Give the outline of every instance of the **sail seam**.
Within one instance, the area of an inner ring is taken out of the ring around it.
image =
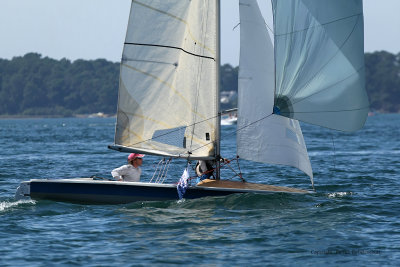
[[[292,106],[293,106],[298,103],[301,102],[306,99],[318,94],[327,90],[330,88],[334,87],[334,86],[338,85],[343,82],[357,74],[366,67],[364,67],[364,66],[360,68],[355,72],[341,80],[325,88],[318,91],[303,98],[297,101],[293,102]]]
[[[300,32],[307,31],[307,30],[319,27],[323,27],[323,26],[327,25],[343,20],[350,19],[350,18],[359,16],[363,14],[364,13],[357,13],[357,14],[346,17],[341,18],[336,20],[325,23],[310,27],[299,30],[293,31],[287,33],[281,34],[275,34],[276,37],[288,35]]]
[[[168,128],[172,128],[173,126],[170,125],[161,121],[159,121],[150,117],[142,115],[141,115],[131,112],[124,111],[125,113],[130,115],[133,116],[148,120],[152,122],[156,123],[164,127]]]
[[[161,137],[172,133],[181,130],[179,129],[175,129],[166,133],[158,135],[153,138],[141,141],[142,142],[138,142],[130,145],[132,145],[132,146],[147,142],[153,140],[153,139]],[[201,123],[206,122],[209,120],[210,120],[214,119],[218,117],[218,115],[207,119],[201,120],[203,121],[196,122],[190,125],[185,126],[188,127],[194,126]],[[202,147],[206,146],[214,142],[209,142],[211,143],[207,143],[203,146]]]
[[[210,59],[214,61],[215,61],[215,58],[207,56],[196,54],[188,51],[180,47],[171,46],[163,45],[154,44],[136,43],[126,42],[123,44],[128,45],[146,46],[155,47],[168,48],[180,50],[190,55],[203,58]]]
[[[133,0],[132,2],[142,6],[149,9],[160,13],[171,17],[183,23],[187,26],[190,37],[197,43],[201,46],[202,46],[206,49],[212,54],[216,54],[215,53],[212,49],[208,48],[205,44],[201,43],[195,38],[191,32],[188,22],[183,19],[165,11],[161,10],[140,2],[136,0]]]
[[[187,100],[174,86],[167,82],[152,74],[136,68],[132,66],[126,65],[128,64],[122,64],[126,67],[130,69],[140,73],[144,75],[148,76],[158,81],[167,86],[174,91],[174,93],[178,95],[183,101],[185,101],[188,106],[192,112],[195,112],[191,106],[190,101]],[[207,120],[203,115],[199,114],[197,114],[201,117]]]
[[[339,47],[338,45],[338,49],[334,55],[322,66],[321,67],[309,80],[300,87],[293,92],[293,93],[289,95],[289,99],[291,99],[298,91],[302,90],[308,86],[323,69],[330,64],[331,61],[340,53],[342,48],[346,45],[348,41],[353,34],[353,33],[357,26],[359,22],[359,18],[358,18],[353,27],[351,31],[347,37],[344,41]],[[358,73],[360,69],[355,72]],[[345,79],[344,79],[345,81],[348,77]],[[352,76],[351,74],[350,77]],[[294,102],[293,105],[295,104]]]
[[[125,62],[131,61],[136,62],[153,63],[157,64],[174,65],[175,67],[176,63],[165,62],[161,61],[148,60],[140,59],[133,59],[124,57],[123,59],[122,57],[122,61]]]
[[[270,114],[266,116],[250,123],[238,129],[232,133],[230,134],[225,135],[226,138],[226,136],[230,136],[234,134],[235,134],[241,130],[242,130],[250,126],[267,118],[273,115],[274,114]],[[196,148],[191,151],[192,152],[202,148],[207,145],[214,143],[212,142],[211,142],[207,144]],[[220,141],[220,138],[219,139]]]
[[[363,107],[355,109],[347,109],[331,111],[303,111],[287,112],[281,112],[282,114],[286,114],[303,113],[329,113],[344,112],[355,111],[368,109],[371,107],[367,106],[365,107]]]

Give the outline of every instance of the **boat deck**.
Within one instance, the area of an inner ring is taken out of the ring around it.
[[[260,184],[245,182],[238,181],[220,180],[216,180],[206,179],[197,184],[198,187],[220,188],[233,189],[239,189],[255,191],[279,192],[300,193],[310,193],[310,191],[300,189],[278,186],[268,185],[264,184]]]

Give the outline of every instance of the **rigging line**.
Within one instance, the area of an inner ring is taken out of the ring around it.
[[[224,135],[226,136],[230,136],[252,125],[269,117],[273,115],[274,114],[270,114],[262,118],[248,124],[238,129],[232,133],[230,134]],[[202,148],[215,142],[213,141],[214,142],[210,142],[202,146],[196,148],[189,152],[192,152]],[[221,136],[219,139],[221,140]]]
[[[288,35],[300,32],[319,27],[323,27],[323,26],[331,24],[339,21],[348,19],[354,17],[362,15],[364,13],[359,13],[346,17],[340,18],[336,20],[331,21],[326,23],[324,23],[314,26],[306,28],[299,30],[297,30],[290,32],[282,34],[276,34],[275,36],[279,37],[280,36]]]
[[[121,59],[121,61],[126,62],[131,61],[136,62],[153,63],[169,65],[172,65],[176,67],[177,65],[177,63],[164,62],[160,61],[147,60],[141,59],[134,59],[125,57]]]
[[[167,48],[180,50],[190,55],[202,58],[210,59],[214,61],[215,61],[215,58],[207,56],[196,54],[188,51],[180,47],[171,46],[163,45],[152,44],[136,43],[126,42],[123,44],[127,45],[131,45],[142,46],[156,47]]]
[[[162,173],[158,182],[160,183],[162,178],[165,179],[165,176],[167,173],[171,159],[170,157],[166,162],[165,165],[165,167]]]
[[[128,64],[123,64],[123,66],[137,72],[152,78],[167,86],[168,87],[187,104],[188,107],[191,112],[195,112],[192,107],[191,102],[171,84],[169,82],[165,81],[158,77],[150,73],[143,71],[132,66],[126,65]],[[200,114],[198,114],[198,116],[207,120],[206,115]],[[179,118],[179,121],[183,121],[182,125],[186,122],[186,118],[184,121],[184,118]],[[213,126],[210,122],[210,127],[214,127]],[[151,118],[148,119],[156,121],[155,120]],[[145,142],[152,139],[147,139],[149,140],[143,141]],[[138,114],[134,114],[135,117]],[[148,118],[144,117],[142,117],[146,119]],[[169,128],[173,128],[171,127],[166,127]],[[158,123],[160,122],[155,121]]]
[[[365,106],[367,107],[364,107],[353,109],[334,110],[328,111],[307,111],[301,112],[303,111],[287,112],[281,112],[281,114],[287,114],[304,113],[333,113],[340,112],[357,111],[367,109],[369,109],[369,106]]]
[[[331,137],[334,150],[333,149],[334,154],[333,152],[333,157],[334,171],[336,170],[336,152],[334,140],[332,131],[331,133]]]
[[[160,137],[170,134],[177,131],[181,130],[181,128],[177,128],[179,129],[172,130],[166,133],[162,134],[159,135],[149,139],[145,140],[142,141],[137,143],[131,144],[132,146],[147,142]],[[201,123],[206,122],[213,119],[217,118],[220,115],[216,115],[216,116],[211,117],[198,122],[196,122],[192,124],[186,126],[186,127],[190,127]],[[208,143],[205,146],[210,144]]]
[[[344,41],[340,46],[334,55],[312,76],[305,84],[301,86],[297,89],[291,94],[290,98],[294,96],[297,92],[308,86],[313,79],[327,66],[328,66],[331,61],[336,57],[344,46],[348,41],[353,34],[359,22],[359,17],[358,17],[356,22],[353,27],[351,31]],[[358,73],[358,70],[357,71]]]
[[[163,158],[162,163],[162,165],[159,171],[159,173],[155,181],[155,183],[158,183],[159,182],[161,173],[163,173],[165,169],[166,165],[165,158]]]
[[[318,91],[296,101],[292,103],[292,106],[300,102],[301,102],[306,99],[320,93],[341,83],[342,82],[343,82],[357,74],[362,70],[365,69],[365,66],[363,66],[357,70],[353,73],[347,77],[346,77],[343,79]],[[295,91],[294,95],[296,93]]]
[[[265,22],[265,21],[264,19],[264,23],[268,29],[273,35],[274,33],[272,29],[271,29],[269,25]],[[240,22],[234,26],[232,30],[233,32],[241,23]]]
[[[162,121],[157,120],[147,116],[145,116],[141,114],[132,112],[124,111],[123,111],[124,113],[129,115],[133,117],[136,117],[147,120],[160,125],[167,128],[172,128],[173,126]]]
[[[152,178],[151,177],[150,184],[152,182],[153,178],[154,178],[156,173],[157,173],[158,168],[160,165],[162,161],[162,158],[158,163],[156,167],[155,171]]]
[[[236,159],[239,172],[239,176],[243,182],[247,182],[246,181],[243,177],[240,166],[239,161],[239,156],[238,154]]]
[[[267,27],[272,34],[274,34],[274,32],[270,27],[265,21],[264,19],[264,22]]]
[[[162,181],[161,180],[161,184],[163,184],[167,175],[171,161],[172,161],[172,159],[171,157],[168,161],[168,166],[166,172]]]
[[[266,22],[264,16],[262,16],[265,24],[272,34],[274,35],[274,33],[273,28],[272,30]],[[268,1],[269,0],[265,1],[268,2]]]
[[[192,108],[192,106],[189,100],[178,90],[170,83],[153,74],[126,64],[120,64],[123,66],[134,71],[142,74],[156,80],[169,88],[186,103],[190,110],[190,111],[194,112]],[[199,114],[198,113],[199,117],[205,118],[203,115]]]
[[[237,176],[241,178],[241,175],[240,174],[235,171],[237,170],[234,170],[232,166],[229,165],[231,164],[226,164],[226,166],[228,166],[235,174],[236,175],[231,178],[233,178]]]

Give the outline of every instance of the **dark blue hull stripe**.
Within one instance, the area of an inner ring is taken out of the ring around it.
[[[127,203],[138,201],[149,201],[154,200],[158,201],[163,200],[179,200],[176,187],[159,187],[128,185],[124,185],[95,183],[77,183],[45,182],[40,182],[30,181],[30,195],[32,199],[43,199],[91,203],[108,203],[112,204]],[[239,193],[237,191],[217,190],[206,190],[202,188],[188,188],[184,197],[186,199],[192,199],[210,196],[224,196],[235,193]]]

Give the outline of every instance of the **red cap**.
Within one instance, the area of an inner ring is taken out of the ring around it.
[[[128,156],[128,161],[131,161],[137,158],[143,158],[145,155],[144,154],[132,153]]]

